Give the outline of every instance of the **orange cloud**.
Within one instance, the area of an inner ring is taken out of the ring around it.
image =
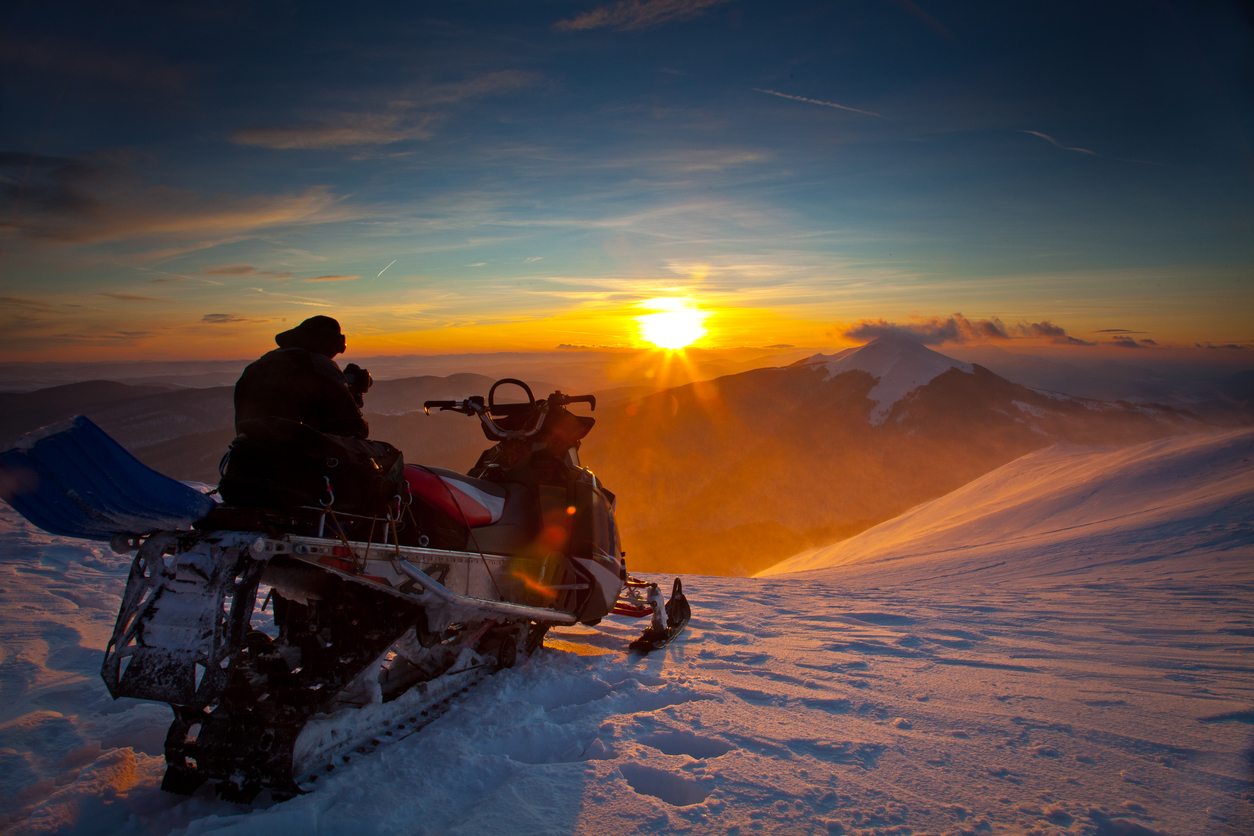
[[[1095,345],[1067,335],[1066,330],[1047,321],[1035,323],[1022,322],[1006,327],[999,318],[970,320],[958,312],[947,318],[935,317],[912,317],[908,323],[889,322],[883,319],[872,320],[866,319],[840,330],[840,335],[848,339],[865,341],[884,336],[888,336],[908,339],[927,345],[950,343],[984,342],[992,340],[1008,340],[1016,338],[1040,339],[1058,344]]]
[[[75,203],[53,211],[35,214],[18,222],[19,229],[30,238],[73,244],[91,244],[158,236],[181,236],[200,240],[227,237],[267,228],[328,222],[353,216],[354,212],[338,206],[335,198],[322,188],[311,188],[300,194],[275,196],[261,195],[241,198],[226,196],[204,197],[191,192],[157,187],[149,187],[104,199],[83,193]]]
[[[238,131],[230,138],[237,144],[262,147],[279,150],[306,149],[328,149],[348,146],[389,144],[408,139],[429,139],[434,133],[426,127],[431,118],[423,118],[415,124],[404,125],[401,114],[372,115],[368,114],[345,115],[335,124],[311,124],[282,127],[258,127]]]
[[[252,276],[276,279],[285,279],[294,277],[291,272],[283,271],[266,271],[258,270],[254,265],[238,263],[230,264],[209,266],[203,267],[203,272],[207,275],[240,276]]]
[[[224,265],[208,266],[202,269],[206,275],[250,275],[257,272],[254,266],[247,264],[228,264]]]
[[[357,275],[325,275],[323,276],[304,278],[303,281],[310,282],[331,282],[350,281],[362,278]]]
[[[363,216],[363,211],[346,208],[325,188],[315,187],[298,194],[237,196],[199,194],[189,191],[146,185],[126,172],[122,163],[110,158],[82,160],[0,151],[0,194],[12,199],[19,210],[9,215],[8,228],[29,239],[64,244],[95,244],[127,240],[163,238],[164,252],[174,254],[205,245],[276,227],[330,222]],[[3,170],[22,171],[12,181]]]

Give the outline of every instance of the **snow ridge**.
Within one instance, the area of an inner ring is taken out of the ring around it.
[[[1118,449],[1058,444],[1022,457],[940,498],[927,502],[845,541],[799,554],[760,573],[760,577],[815,570],[884,571],[890,565],[900,572],[955,573],[979,570],[981,581],[1014,579],[1019,582],[1048,576],[1111,571],[1115,563],[1123,564],[1120,574],[1179,574],[1193,570],[1199,551],[1214,550],[1230,560],[1235,546],[1254,540],[1254,430],[1244,429],[1222,433],[1185,435]]]
[[[912,391],[922,386],[952,368],[957,368],[966,373],[973,373],[972,365],[943,355],[913,341],[880,337],[864,345],[831,355],[816,354],[795,364],[802,366],[822,366],[827,372],[827,378],[849,371],[859,370],[867,372],[879,379],[867,397],[878,403],[870,415],[871,424],[883,425],[892,406]]]

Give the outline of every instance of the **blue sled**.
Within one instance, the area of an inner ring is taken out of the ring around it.
[[[12,447],[0,453],[0,495],[31,523],[52,534],[107,541],[117,536],[140,536],[163,530],[189,529],[192,523],[204,518],[216,504],[210,497],[144,465],[85,416],[81,415],[27,434]]]

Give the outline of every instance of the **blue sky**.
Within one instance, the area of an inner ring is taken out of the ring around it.
[[[277,325],[320,312],[338,316],[362,346],[383,351],[488,350],[631,342],[631,306],[654,296],[681,295],[712,311],[710,344],[834,344],[860,320],[963,315],[1015,323],[1048,322],[1087,342],[1116,327],[1145,332],[1161,343],[1251,343],[1254,318],[1254,24],[1244,6],[1232,2],[1156,3],[751,2],[747,0],[649,0],[645,2],[394,3],[363,9],[321,3],[93,4],[15,2],[2,13],[0,112],[0,358],[247,356],[267,347]]]

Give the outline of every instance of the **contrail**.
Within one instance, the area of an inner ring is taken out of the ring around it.
[[[1041,132],[1030,130],[1022,130],[1021,132],[1039,137],[1049,142],[1060,149],[1082,153],[1095,156],[1102,156],[1096,152],[1082,147],[1070,147],[1062,144],[1050,135]]]
[[[381,270],[377,277],[379,277],[396,262],[395,258],[391,263]]]
[[[1086,148],[1065,146],[1049,135],[1042,132],[1030,130],[1019,130],[1021,132],[1042,138],[1061,149],[1123,162],[1164,167],[1164,163],[1152,161],[1110,156],[1102,154]]]
[[[805,102],[850,111],[880,118],[885,118],[881,114],[852,107],[836,103],[804,97],[786,94],[768,89],[752,88],[755,91],[787,99]]]

